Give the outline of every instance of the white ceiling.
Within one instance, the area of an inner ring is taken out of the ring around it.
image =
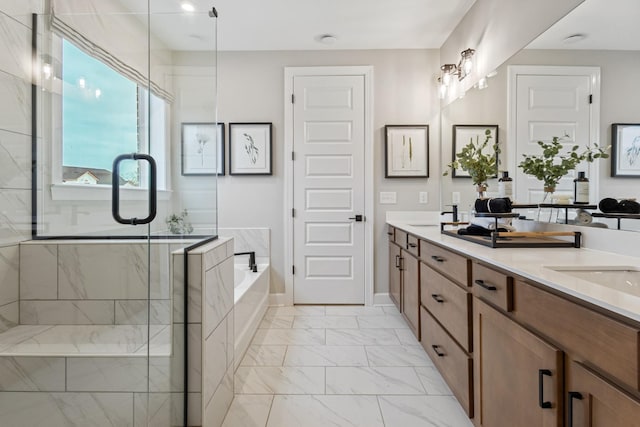
[[[640,50],[640,0],[585,0],[584,2],[526,47],[532,49],[593,49],[616,50]],[[586,36],[583,40],[573,43],[563,43],[564,39],[574,34],[581,34]]]
[[[191,0],[196,6],[196,13],[184,13],[180,8],[180,0],[151,0],[152,15],[151,24],[152,32],[174,50],[209,50],[214,39],[212,21],[206,14],[214,5],[218,12],[218,50],[294,50],[439,48],[476,0]],[[128,10],[143,13],[146,9],[148,0],[119,0]],[[333,34],[338,40],[332,45],[321,44],[317,40],[321,34]]]

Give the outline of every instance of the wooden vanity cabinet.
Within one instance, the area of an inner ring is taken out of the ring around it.
[[[388,245],[389,257],[388,267],[389,279],[389,294],[390,298],[396,306],[399,312],[402,312],[402,308],[401,304],[402,300],[402,274],[400,267],[401,248],[391,240]]]
[[[634,426],[640,425],[640,400],[623,391],[596,373],[588,367],[572,360],[568,366],[566,386],[566,427],[611,427]]]
[[[403,231],[390,226],[388,230],[389,240],[388,246],[389,250],[388,267],[389,271],[389,296],[405,319],[415,336],[419,339],[420,333],[419,306],[420,302],[419,285],[419,262],[417,257],[419,252],[418,239],[414,236],[410,235]]]
[[[529,326],[544,336],[562,346],[574,359],[586,362],[634,390],[640,390],[640,357],[639,353],[640,341],[640,330],[636,327],[625,324],[596,311],[522,281],[517,281],[514,292],[514,318],[520,322]]]
[[[469,417],[473,417],[474,413],[473,384],[473,362],[471,357],[456,343],[442,326],[425,308],[421,306],[421,344],[443,377],[457,399]]]
[[[531,426],[558,427],[562,426],[563,402],[562,388],[563,384],[563,352],[511,320],[497,310],[477,298],[474,298],[474,334],[475,422],[476,426],[497,427]]]
[[[412,331],[418,340],[420,339],[420,319],[419,309],[420,305],[419,282],[419,260],[408,251],[402,250],[401,253],[402,287],[402,313]]]

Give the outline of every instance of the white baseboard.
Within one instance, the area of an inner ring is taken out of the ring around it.
[[[393,305],[393,303],[391,299],[390,298],[388,293],[378,293],[374,294],[373,304],[374,306],[378,306]]]
[[[273,293],[269,295],[269,306],[283,306],[287,305],[286,301],[287,301],[285,293]],[[380,306],[393,305],[393,303],[388,294],[389,293],[376,293],[374,295],[373,306]]]
[[[286,294],[284,293],[273,293],[269,294],[269,305],[272,306],[282,306],[287,305],[286,300],[287,302]]]

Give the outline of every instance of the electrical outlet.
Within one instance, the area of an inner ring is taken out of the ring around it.
[[[460,197],[460,192],[452,192],[452,204],[459,204],[461,201]]]
[[[428,202],[428,192],[419,192],[419,203],[422,204],[427,204]]]

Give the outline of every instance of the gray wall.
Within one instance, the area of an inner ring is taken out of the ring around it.
[[[273,177],[236,177],[226,176],[219,179],[219,227],[268,227],[272,229],[271,256],[272,267],[271,286],[274,293],[284,292],[284,153],[283,149],[284,97],[284,66],[370,65],[374,66],[374,82],[375,228],[375,292],[387,293],[386,236],[384,232],[385,214],[387,210],[437,210],[439,205],[439,108],[434,79],[439,67],[438,50],[364,50],[360,51],[323,51],[221,52],[219,58],[219,107],[218,120],[222,122],[273,122]],[[384,179],[384,124],[416,124],[425,123],[430,125],[430,160],[431,178],[394,180]],[[176,65],[200,65],[205,59],[196,54],[176,55]],[[379,191],[396,191],[398,204],[394,205],[381,205],[377,204]],[[429,204],[418,204],[418,191],[428,191]]]

